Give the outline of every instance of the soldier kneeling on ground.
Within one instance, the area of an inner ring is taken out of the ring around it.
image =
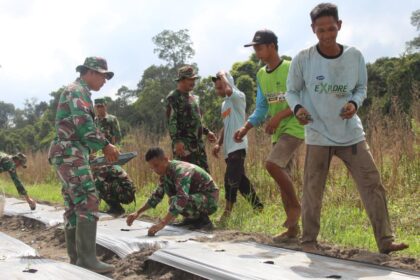
[[[32,198],[28,196],[27,192],[24,187],[24,186],[18,177],[16,171],[17,168],[20,167],[27,168],[26,163],[27,161],[26,156],[22,153],[18,153],[15,155],[9,155],[0,151],[0,172],[9,172],[10,176],[16,187],[19,194],[24,197],[28,204],[31,210],[36,210],[36,202]]]
[[[148,149],[145,158],[152,170],[160,176],[160,182],[156,189],[145,204],[138,211],[131,214],[127,217],[127,225],[131,226],[135,220],[145,211],[156,206],[163,198],[166,193],[169,197],[169,209],[167,215],[158,223],[152,226],[148,232],[148,236],[153,236],[176,218],[180,213],[185,219],[177,226],[189,226],[195,229],[211,229],[213,226],[208,216],[217,212],[219,191],[211,176],[205,170],[198,166],[190,163],[174,160],[169,160],[160,147]]]
[[[99,198],[104,200],[109,206],[107,213],[113,215],[121,215],[125,213],[125,209],[120,204],[129,204],[135,200],[135,189],[134,185],[132,181],[125,170],[119,165],[104,165],[106,166],[93,167],[92,169],[95,182],[95,185],[99,195]]]

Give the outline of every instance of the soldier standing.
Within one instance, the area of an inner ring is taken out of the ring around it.
[[[65,207],[64,219],[65,223],[65,236],[68,254],[72,263],[99,273],[106,273],[114,270],[114,266],[98,261],[96,257],[96,235],[99,203],[89,162],[89,153],[102,149],[107,161],[113,162],[117,160],[119,153],[116,147],[109,142],[94,124],[94,113],[90,90],[99,91],[106,81],[113,77],[113,72],[108,71],[106,60],[98,57],[87,57],[83,65],[77,66],[76,70],[81,76],[65,88],[60,97],[56,115],[56,137],[51,144],[49,152],[49,161],[53,164],[62,183],[62,191]]]
[[[121,133],[119,123],[117,117],[113,115],[107,113],[106,99],[102,98],[98,98],[94,100],[95,104],[95,113],[96,111],[95,124],[105,136],[110,143],[114,145],[119,144],[121,137]]]
[[[215,213],[218,207],[218,199],[219,191],[211,176],[200,167],[196,165],[176,160],[169,160],[162,149],[158,147],[149,149],[146,154],[145,158],[152,170],[160,176],[160,181],[158,186],[145,204],[137,212],[130,214],[127,218],[127,223],[130,227],[134,220],[138,218],[142,213],[151,208],[155,208],[161,201],[166,193],[169,197],[170,206],[167,214],[161,221],[150,228],[148,234],[152,236],[162,229],[176,218],[180,213],[185,219],[177,226],[191,226],[197,229],[212,229],[212,224],[208,215]]]
[[[27,162],[26,156],[22,153],[18,153],[12,156],[2,152],[0,152],[0,172],[9,172],[9,174],[16,187],[19,194],[24,197],[29,205],[31,210],[36,210],[36,203],[33,199],[28,196],[27,192],[24,187],[24,186],[18,177],[16,171],[17,168],[20,167],[27,168],[26,162]]]
[[[119,165],[106,165],[99,167],[92,167],[93,174],[95,181],[95,185],[99,194],[99,198],[104,200],[109,206],[108,214],[120,215],[126,212],[120,203],[127,204],[135,200],[135,188],[133,183],[124,169]],[[117,117],[107,113],[107,106],[105,98],[98,98],[94,100],[96,117],[95,118],[95,123],[108,141],[112,144],[118,144],[121,140],[121,133],[119,123]]]
[[[204,143],[202,139],[202,134],[206,135],[210,142],[216,142],[216,135],[207,128],[203,127],[201,119],[202,115],[199,107],[198,98],[190,93],[195,85],[195,81],[198,77],[195,72],[192,66],[187,65],[182,67],[178,71],[177,88],[167,96],[167,113],[169,133],[172,140],[172,148],[175,159],[192,163],[197,165],[209,172],[209,170]]]

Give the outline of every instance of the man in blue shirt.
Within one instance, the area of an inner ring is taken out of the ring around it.
[[[329,3],[318,4],[311,12],[312,29],[319,40],[318,44],[302,51],[294,58],[288,75],[286,99],[301,124],[305,125],[305,141],[307,145],[302,203],[302,221],[303,227],[302,240],[303,250],[309,252],[317,251],[316,241],[320,228],[320,215],[322,204],[322,198],[331,159],[334,155],[341,159],[345,164],[355,181],[362,200],[372,225],[377,245],[381,253],[388,253],[409,248],[405,243],[394,243],[394,238],[389,219],[385,191],[380,179],[380,175],[375,164],[367,143],[360,118],[356,114],[366,96],[367,84],[367,75],[365,63],[362,54],[356,48],[337,44],[336,39],[342,23],[338,16],[337,6]]]

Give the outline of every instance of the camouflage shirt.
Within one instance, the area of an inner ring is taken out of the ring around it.
[[[167,113],[169,133],[173,143],[182,142],[187,146],[191,145],[196,146],[198,142],[202,142],[202,135],[208,133],[208,129],[202,126],[201,117],[201,112],[199,106],[197,97],[189,93],[183,93],[178,90],[173,90],[167,97]]]
[[[105,136],[108,141],[113,144],[117,144],[120,142],[121,138],[121,133],[119,124],[118,120],[116,116],[109,114],[105,114],[107,115],[103,118],[95,117],[95,123],[96,125],[101,131]],[[115,143],[113,140],[114,136],[115,138]]]
[[[200,167],[183,161],[171,160],[168,167],[166,174],[160,177],[159,185],[148,200],[147,203],[150,207],[154,208],[163,198],[165,193],[169,196],[170,202],[169,212],[173,215],[176,216],[182,212],[189,199],[189,195],[199,193],[210,194],[219,190],[213,181],[212,177]]]
[[[67,86],[61,95],[58,103],[55,123],[56,129],[56,137],[50,148],[49,158],[60,156],[72,156],[82,150],[88,153],[99,150],[106,146],[109,142],[95,125],[94,120],[94,112],[91,98],[91,94],[87,85],[82,79],[78,78],[75,82]]]
[[[16,171],[16,167],[15,163],[10,155],[6,154],[7,153],[0,152],[0,173],[5,172],[9,172],[9,174],[16,187],[18,190],[19,194],[23,195],[27,194],[22,183],[18,177]]]

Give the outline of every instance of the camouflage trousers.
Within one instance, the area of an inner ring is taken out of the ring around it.
[[[195,219],[199,217],[201,213],[202,214],[210,215],[216,212],[218,208],[218,204],[219,190],[217,189],[210,193],[202,193],[190,194],[188,201],[184,207],[184,210],[180,214],[186,218],[190,218]]]
[[[175,150],[175,143],[173,143],[173,151],[174,159],[177,160],[188,162],[196,165],[204,169],[206,172],[210,173],[208,163],[204,142],[200,140],[198,144],[187,142],[189,141],[183,141],[185,148],[185,156],[180,157],[176,155]]]
[[[98,219],[98,210],[99,202],[93,178],[88,159],[88,154],[84,155],[83,153],[76,153],[75,155],[69,156],[56,156],[49,159],[54,166],[62,184],[62,194],[65,207],[64,220],[66,228],[72,228],[76,226],[78,220],[84,220],[94,221]]]
[[[135,189],[134,185],[132,181],[129,177],[126,171],[119,165],[108,165],[97,168],[93,168],[93,173],[95,181],[95,185],[97,190],[99,194],[99,198],[102,199],[109,204],[112,203],[116,203],[129,204],[135,200]]]

